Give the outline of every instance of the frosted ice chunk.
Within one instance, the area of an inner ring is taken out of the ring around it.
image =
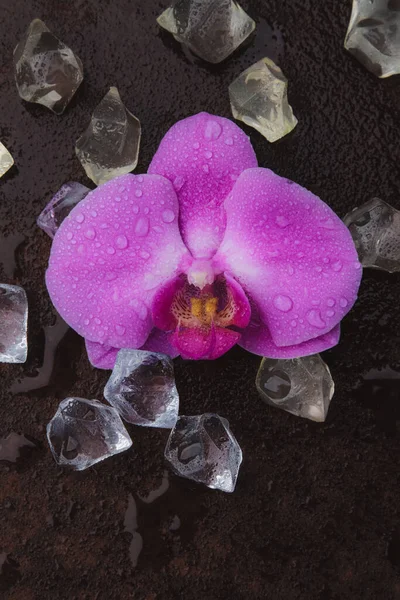
[[[165,451],[165,456],[174,471],[179,475],[203,484],[211,488],[229,492],[234,491],[239,470],[242,459],[242,451],[237,441],[230,430],[228,421],[216,414],[208,413],[198,416],[180,416],[169,437]]]
[[[113,371],[104,391],[104,395],[107,400],[119,413],[126,421],[139,425],[163,428],[172,428],[176,422],[178,416],[179,398],[175,383],[173,364],[171,358],[166,355],[147,351],[123,349],[119,351]]]
[[[50,447],[56,462],[60,465],[69,466],[76,470],[83,470],[105,459],[128,449],[133,444],[116,410],[97,401],[71,397],[64,399],[60,404],[55,415],[47,426],[47,436]]]
[[[328,367],[318,354],[310,356],[292,359],[277,359],[263,358],[256,379],[256,386],[263,400],[272,406],[280,408],[295,415],[319,422],[325,420],[334,391],[334,383]]]
[[[97,185],[102,184],[113,178],[131,172],[137,166],[141,134],[141,128],[140,121],[131,113],[127,110],[122,102],[117,87],[112,87],[94,111],[89,126],[76,143],[76,154],[86,172],[87,176]]]
[[[71,211],[91,190],[79,183],[75,182],[68,182],[62,186],[40,214],[37,220],[37,225],[53,239],[56,232],[64,219],[68,216]]]
[[[345,48],[350,52],[369,70],[375,75],[382,78],[400,73],[400,0],[353,0],[352,13],[344,44]]]
[[[40,19],[36,19],[31,22],[25,35],[14,50],[14,63],[16,83],[20,97],[26,101],[41,104],[58,114],[62,114],[77,90],[83,79],[83,69],[81,61],[67,46],[51,33],[45,24]]]
[[[23,288],[14,285],[0,284],[0,362],[13,363],[23,363],[26,361],[28,349],[27,340],[28,305],[26,294]]]
[[[198,56],[211,63],[219,63],[229,56],[252,32],[255,28],[255,23],[239,5],[234,0],[177,0],[171,7],[167,9],[158,17],[157,21],[160,26],[173,34],[177,41],[187,46]]]
[[[293,130],[298,122],[288,102],[287,95],[288,82],[281,70],[270,58],[263,58],[240,74],[238,78],[229,86],[229,91],[232,113],[235,119],[240,120],[259,131],[268,141],[273,142],[283,137]]]
[[[14,160],[12,156],[5,146],[0,142],[0,177],[1,177],[13,166],[14,162]]]
[[[375,198],[347,214],[344,220],[350,231],[358,253],[361,264],[365,267],[375,268],[391,272],[400,271],[400,212],[379,198]]]

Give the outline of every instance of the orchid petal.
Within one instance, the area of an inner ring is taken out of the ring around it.
[[[237,343],[241,336],[238,332],[218,327],[212,327],[208,329],[192,328],[177,330],[172,337],[172,342],[184,359],[198,360],[201,359],[213,360],[219,357],[225,353]]]
[[[181,239],[178,226],[178,201],[172,185],[168,180],[156,175],[133,176],[123,175],[99,187],[78,204],[64,221],[54,238],[46,278],[48,290],[55,307],[67,323],[88,340],[114,347],[139,348],[145,343],[153,327],[150,309],[154,295],[160,285],[180,272],[180,262],[189,254]]]
[[[267,326],[273,341],[278,346],[295,346],[320,337],[334,328],[351,308],[356,299],[361,277],[361,270],[354,244],[347,228],[335,213],[315,195],[298,185],[276,175],[270,169],[248,169],[239,178],[231,194],[225,202],[227,225],[223,241],[214,260],[234,275],[258,309],[261,321]]]
[[[340,325],[335,326],[331,331],[316,338],[291,346],[277,346],[274,342],[267,327],[263,325],[257,328],[248,327],[238,343],[241,347],[254,354],[271,358],[287,359],[301,357],[319,353],[329,349],[337,345],[340,335]]]
[[[176,358],[180,354],[171,342],[171,336],[163,331],[156,328],[154,328],[151,333],[149,337],[145,343],[141,348],[141,350],[146,350],[151,352],[155,352],[165,354],[172,358]]]
[[[232,189],[236,179],[245,169],[257,166],[257,159],[249,140],[242,130],[230,120],[205,113],[201,113],[178,122],[168,131],[152,161],[148,172],[162,175],[172,181],[180,202],[180,226],[183,239],[194,257],[211,257],[217,249],[223,237],[225,225],[225,214],[223,202]]]

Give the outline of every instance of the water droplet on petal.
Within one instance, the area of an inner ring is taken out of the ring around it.
[[[275,220],[277,225],[282,228],[286,228],[290,223],[288,219],[283,215],[278,215]]]
[[[185,182],[185,180],[183,177],[179,176],[178,176],[174,179],[173,184],[173,185],[176,191],[180,191],[182,188]]]
[[[92,240],[96,237],[96,232],[94,228],[90,227],[85,231],[84,235],[87,239]]]
[[[156,225],[154,226],[153,226],[152,230],[156,232],[157,233],[161,233],[163,232],[163,228],[160,226]]]
[[[115,273],[111,272],[107,272],[105,276],[105,279],[108,281],[112,281],[116,279],[117,275]]]
[[[345,297],[341,297],[339,303],[342,308],[343,308],[347,307],[349,303],[347,299]]]
[[[140,255],[143,259],[148,260],[146,259],[150,258],[150,253],[144,250],[140,252]]]
[[[279,310],[283,312],[289,312],[293,307],[293,302],[291,298],[285,295],[276,295],[273,301],[275,307]]]
[[[97,215],[98,213],[94,210],[91,211],[91,216],[93,217],[97,217]]]
[[[332,267],[333,271],[338,272],[342,270],[343,265],[341,261],[339,260],[332,264]]]
[[[84,325],[89,325],[90,321],[90,320],[86,318],[83,322],[84,322]]]
[[[167,209],[163,211],[162,215],[162,219],[164,223],[170,223],[174,221],[175,217],[175,216],[174,212],[170,209]]]
[[[307,314],[307,319],[310,325],[321,329],[325,327],[326,325],[325,321],[322,319],[320,311],[319,311],[315,309],[311,309]]]
[[[200,145],[198,142],[195,142],[193,145],[193,149],[199,149]]]
[[[327,302],[327,306],[330,307],[336,306],[335,305],[336,303],[335,299],[331,298],[328,298]]]
[[[83,222],[85,218],[83,214],[82,213],[78,213],[75,218],[75,219],[78,223],[82,223]]]
[[[116,333],[121,336],[125,334],[126,328],[124,326],[120,325],[116,325],[115,328]]]
[[[206,173],[210,172],[209,171],[209,166],[206,164],[205,163],[202,167],[203,171]]]
[[[224,143],[229,146],[232,146],[234,143],[234,141],[232,137],[227,137],[226,139],[225,137]]]
[[[222,128],[221,126],[217,121],[213,120],[209,120],[206,124],[204,132],[204,135],[205,139],[210,140],[217,140],[220,136],[222,132]]]
[[[333,317],[335,313],[335,311],[331,310],[327,310],[326,312],[326,316],[329,317]]]
[[[289,265],[288,267],[288,271],[289,275],[293,275],[295,271],[294,270],[293,266]]]
[[[211,159],[213,155],[214,154],[210,151],[206,151],[205,150],[204,155],[206,159]]]
[[[148,234],[149,228],[149,219],[146,217],[140,217],[137,222],[135,228],[135,232],[138,237],[144,237]]]
[[[139,208],[137,205],[135,205],[132,207],[132,211],[134,214],[138,214],[140,209]]]
[[[126,236],[125,235],[121,235],[117,237],[116,242],[115,242],[117,247],[120,249],[126,249],[128,246],[128,240]]]
[[[144,192],[140,189],[136,189],[135,192],[135,196],[139,198],[142,197],[143,193]]]
[[[95,324],[99,325],[101,324],[101,320],[100,319],[96,317],[95,319],[94,317],[94,320]]]
[[[297,321],[296,320],[292,320],[291,322],[291,326],[294,327],[298,326],[297,325]]]
[[[141,175],[137,177],[138,182],[141,183],[142,183],[144,179],[143,180],[143,175],[142,177]]]
[[[68,232],[66,236],[67,238],[67,240],[72,240],[73,236],[73,233],[72,232]]]
[[[115,250],[114,248],[110,246],[110,247],[107,248],[107,252],[110,256],[111,255],[115,254]]]
[[[333,229],[335,226],[334,220],[331,218],[327,218],[329,219],[326,219],[321,222],[321,226],[326,229]]]

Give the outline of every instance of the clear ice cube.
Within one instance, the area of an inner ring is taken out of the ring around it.
[[[400,272],[400,212],[379,198],[375,198],[347,214],[344,219],[344,223],[348,226],[357,250],[361,264],[365,267],[369,267],[384,270],[390,272]]]
[[[83,80],[83,69],[81,61],[67,46],[51,33],[45,24],[40,19],[36,19],[31,22],[25,35],[14,50],[14,63],[16,83],[20,97],[26,101],[41,104],[45,106],[57,114],[62,114]]]
[[[28,349],[27,340],[28,304],[26,294],[23,288],[14,285],[0,284],[0,362],[13,363],[22,363],[26,362]]]
[[[234,491],[239,470],[242,459],[242,451],[237,441],[230,430],[228,421],[216,414],[208,413],[198,416],[180,416],[169,437],[165,451],[165,456],[175,473],[181,476],[206,485],[210,488],[230,492]]]
[[[172,428],[175,424],[178,416],[179,398],[175,383],[173,363],[170,357],[166,355],[147,351],[123,349],[119,351],[113,371],[104,391],[104,395],[108,402],[117,410],[124,420],[134,424],[162,428]]]
[[[112,87],[94,111],[89,126],[76,143],[76,154],[89,178],[98,186],[116,177],[130,172],[135,169],[138,159],[141,135],[141,128],[140,121],[131,113],[127,110],[122,102],[117,87]]]
[[[0,142],[0,178],[13,166],[14,162],[14,160],[12,156],[5,146]]]
[[[232,113],[235,119],[239,120],[259,131],[269,142],[274,142],[288,134],[294,129],[298,122],[288,101],[287,96],[288,81],[278,66],[268,58],[263,58],[240,74],[238,78],[229,86],[229,91]]]
[[[310,356],[292,359],[277,359],[263,358],[256,379],[256,386],[263,400],[274,407],[280,408],[295,415],[319,422],[324,422],[334,393],[334,383],[328,367],[318,354]]]
[[[157,21],[160,26],[173,34],[177,41],[189,47],[193,52],[204,60],[211,63],[220,63],[239,47],[255,28],[255,23],[239,5],[234,0],[177,0],[171,7],[167,9],[158,17]]]
[[[370,71],[375,75],[382,78],[400,73],[400,4],[398,0],[353,0],[352,13],[345,40],[344,46],[351,53]]]
[[[79,183],[75,182],[69,182],[64,184],[47,205],[37,219],[37,225],[53,239],[56,232],[64,219],[68,216],[71,211],[91,190]]]
[[[68,466],[76,470],[83,470],[109,457],[129,449],[132,444],[130,437],[123,424],[120,417],[114,408],[104,405],[96,400],[90,400],[72,397],[64,399],[59,405],[57,412],[47,426],[47,436],[50,447],[55,460],[59,465]]]

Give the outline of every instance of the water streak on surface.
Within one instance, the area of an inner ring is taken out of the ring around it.
[[[145,503],[151,503],[164,494],[168,490],[169,486],[169,475],[168,471],[164,471],[161,483],[159,487],[152,491],[146,496],[142,496],[137,494],[139,499]]]
[[[137,510],[136,503],[131,493],[128,497],[128,505],[127,509],[125,513],[124,521],[124,525],[125,531],[130,533],[132,535],[132,539],[130,544],[129,553],[130,559],[133,567],[137,567],[138,558],[143,547],[143,539],[141,535],[137,532]]]
[[[65,335],[69,328],[62,318],[57,314],[55,325],[44,327],[45,339],[45,345],[43,365],[37,369],[38,374],[33,377],[29,376],[25,376],[22,380],[13,384],[10,391],[14,394],[23,393],[45,387],[49,384],[53,370],[54,365],[55,353],[58,345]]]
[[[16,463],[18,459],[21,455],[21,450],[24,448],[36,448],[35,444],[29,440],[23,435],[18,434],[12,431],[8,436],[4,438],[0,438],[0,461],[4,461],[9,462]]]

